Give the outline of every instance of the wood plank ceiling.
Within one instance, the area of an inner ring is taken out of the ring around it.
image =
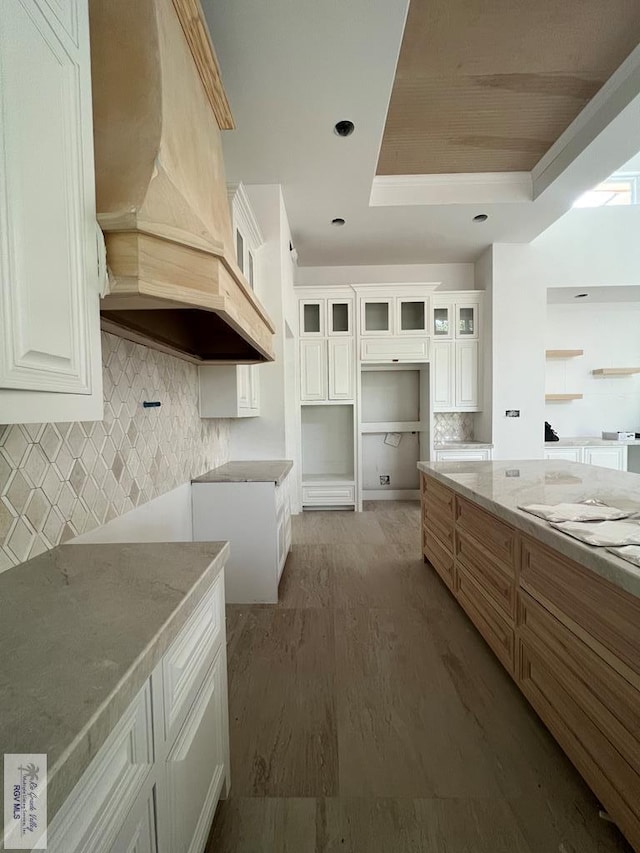
[[[377,168],[378,175],[529,171],[554,142],[640,41],[640,0],[411,0]]]

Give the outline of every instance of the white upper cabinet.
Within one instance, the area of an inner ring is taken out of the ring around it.
[[[353,322],[353,300],[349,299],[327,299],[327,334],[331,337],[336,336],[351,337],[354,335]]]
[[[439,303],[433,305],[432,311],[431,334],[434,341],[452,340],[454,333],[454,307],[452,303]]]
[[[299,301],[300,327],[300,337],[306,337],[308,336],[321,337],[325,336],[325,322],[326,300],[322,299],[304,299]]]
[[[95,206],[89,39],[87,0],[2,0],[0,7],[0,227],[0,423],[102,419],[102,388],[99,326],[99,258]]]
[[[227,186],[227,190],[232,219],[232,223],[236,253],[236,259],[238,266],[253,290],[260,290],[257,284],[258,276],[258,254],[264,242],[261,230],[251,207],[244,185],[240,183]]]
[[[455,329],[455,337],[458,339],[478,339],[479,335],[479,302],[471,302],[463,304],[456,304],[455,309],[456,314]]]
[[[396,333],[400,335],[410,335],[414,336],[424,334],[428,334],[428,299],[424,298],[404,297],[397,297],[396,302]]]
[[[426,297],[401,296],[388,298],[373,296],[363,296],[360,301],[360,336],[416,336],[428,334],[429,315],[428,311],[429,303]]]
[[[394,330],[394,298],[365,297],[360,300],[360,334],[363,336],[379,336],[392,335]]]

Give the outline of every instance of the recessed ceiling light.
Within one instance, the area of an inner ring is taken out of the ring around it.
[[[575,294],[574,298],[584,298],[590,296],[588,295],[590,294],[586,293]]]
[[[331,224],[335,226],[343,226],[345,223],[345,219],[341,218],[335,218],[331,220]]]
[[[483,213],[477,215],[473,217],[473,221],[476,222],[484,222],[488,219],[488,215]]]
[[[341,120],[335,124],[334,131],[338,136],[342,137],[346,137],[352,134],[354,130],[354,123],[349,120]]]

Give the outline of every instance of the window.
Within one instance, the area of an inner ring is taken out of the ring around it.
[[[611,206],[620,206],[635,205],[640,203],[640,174],[621,174],[616,174],[579,197],[572,207],[581,208]]]

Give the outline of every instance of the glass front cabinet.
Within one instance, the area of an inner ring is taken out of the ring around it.
[[[434,297],[431,313],[430,334],[434,341],[441,340],[477,340],[479,336],[479,300],[474,300],[467,298],[458,302],[450,301],[452,293],[448,298]]]
[[[386,298],[365,296],[360,299],[360,335],[365,336],[388,336],[392,335],[407,336],[420,336],[428,334],[429,301],[427,297],[396,297]]]
[[[299,333],[301,337],[316,337],[353,336],[353,300],[337,298],[319,298],[315,299],[299,299]]]

